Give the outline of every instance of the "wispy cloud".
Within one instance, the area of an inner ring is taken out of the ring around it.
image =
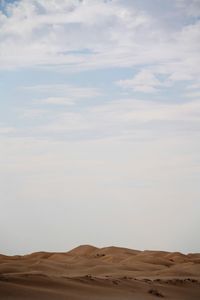
[[[200,101],[195,101],[179,104],[167,103],[159,103],[156,101],[148,101],[132,99],[119,99],[121,100],[109,102],[108,104],[97,105],[86,107],[78,111],[56,111],[58,112],[49,111],[48,113],[50,120],[35,128],[34,135],[42,135],[59,133],[61,138],[65,135],[65,139],[72,138],[71,134],[76,133],[75,139],[87,140],[106,139],[109,137],[120,138],[124,139],[123,135],[137,138],[139,137],[148,139],[149,134],[153,133],[159,139],[163,137],[163,134],[167,132],[171,135],[178,135],[181,131],[189,135],[191,131],[191,125],[194,131],[200,128]],[[175,126],[172,133],[170,129],[173,123],[179,124],[179,126]],[[145,130],[145,135],[143,134]]]
[[[69,98],[63,97],[47,97],[47,98],[35,100],[34,102],[37,104],[44,104],[59,105],[63,106],[68,105],[66,106],[70,105],[74,105],[74,100]]]
[[[1,27],[0,36],[0,68],[4,69],[28,67],[41,68],[53,68],[57,70],[70,72],[113,67],[133,67],[146,64],[160,72],[171,76],[171,80],[178,80],[193,79],[199,76],[199,40],[200,24],[198,20],[184,25],[175,29],[163,27],[148,11],[142,10],[133,5],[129,5],[127,1],[93,1],[89,0],[81,1],[72,1],[64,0],[58,4],[54,1],[45,1],[31,0],[29,1],[21,1],[8,5],[8,17],[0,12],[0,23]],[[185,11],[189,4],[189,10],[196,12],[199,4],[194,0],[190,2],[186,1],[175,1],[171,8],[179,12],[180,7]],[[155,87],[145,87],[152,91]],[[181,19],[180,13],[176,15]],[[176,18],[175,17],[171,13],[171,18]],[[162,5],[160,1],[157,5]],[[140,90],[145,88],[139,87]]]
[[[121,80],[116,83],[123,88],[127,88],[131,89],[135,91],[147,93],[152,93],[157,92],[159,87],[162,85],[161,83],[151,71],[147,70],[143,70],[141,71],[131,79]]]
[[[74,86],[66,84],[45,84],[41,85],[37,85],[27,86],[20,87],[20,89],[32,92],[42,93],[47,94],[62,95],[75,98],[89,98],[96,97],[100,95],[101,95],[101,91],[99,89],[91,87],[84,87]]]
[[[198,91],[190,92],[186,93],[186,97],[192,98],[196,98],[200,99],[200,90]]]
[[[16,132],[16,128],[15,127],[11,127],[1,126],[0,124],[0,135],[6,135],[11,133],[15,133]]]
[[[182,9],[185,14],[191,16],[196,17],[200,16],[200,4],[199,0],[176,0],[176,3],[177,7]]]

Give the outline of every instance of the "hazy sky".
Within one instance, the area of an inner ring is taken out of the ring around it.
[[[138,249],[159,249],[189,252],[200,252],[199,232],[200,228],[200,0],[30,0],[12,1],[0,0],[0,253],[17,254],[42,250],[65,251],[80,244],[92,244],[98,246],[116,245]]]

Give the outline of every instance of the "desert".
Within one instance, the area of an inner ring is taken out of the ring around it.
[[[158,299],[160,298],[172,300],[200,300],[200,253],[184,254],[178,252],[152,251],[142,251],[116,247],[109,247],[99,248],[88,245],[83,245],[66,252],[61,253],[51,252],[38,252],[21,256],[0,256],[0,299],[4,300],[21,299],[44,299],[49,300],[64,299],[75,300],[90,299],[99,300],[104,299],[143,300]]]
[[[0,300],[200,300],[200,74],[200,0],[0,0]]]

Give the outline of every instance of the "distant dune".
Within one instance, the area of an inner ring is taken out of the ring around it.
[[[65,253],[39,252],[23,256],[10,256],[0,255],[0,299],[4,300],[17,299],[22,300],[43,299],[56,300],[63,299],[76,300],[80,299],[105,300],[113,299],[128,300],[168,299],[179,300],[200,300],[200,254],[189,254],[185,255],[178,252],[173,253],[161,251],[141,251],[115,247],[98,248],[88,245],[83,245]]]

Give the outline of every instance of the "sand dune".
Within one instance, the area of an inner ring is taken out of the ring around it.
[[[85,299],[123,299],[121,300],[136,299],[141,300],[163,298],[176,300],[177,299],[200,300],[200,253],[185,255],[181,253],[172,253],[161,251],[141,251],[115,247],[98,248],[90,245],[83,245],[64,253],[39,252],[23,256],[10,256],[0,255],[0,299],[21,299],[68,299],[72,300]]]

